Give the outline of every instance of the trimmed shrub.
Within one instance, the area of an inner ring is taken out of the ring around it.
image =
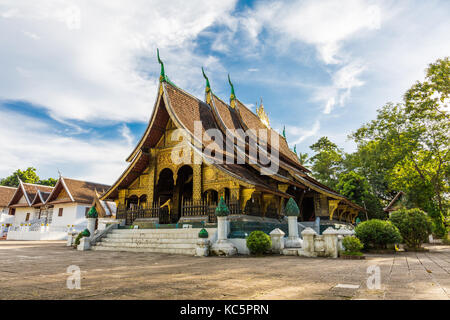
[[[215,215],[218,216],[225,216],[229,215],[230,212],[223,197],[221,197],[217,207],[216,207],[215,211]]]
[[[200,238],[208,238],[208,233],[206,229],[202,228],[199,233],[198,236]]]
[[[87,218],[98,218],[98,214],[96,209],[95,206],[92,206],[88,212],[87,214]]]
[[[262,231],[252,231],[246,240],[246,244],[252,254],[263,254],[271,249],[272,244],[271,239],[267,234]]]
[[[419,249],[423,242],[427,241],[427,237],[431,234],[432,230],[432,223],[431,218],[427,216],[425,212],[417,208],[412,209],[402,209],[392,212],[389,219],[399,230],[402,236],[404,242],[408,248],[413,249]]]
[[[78,234],[74,242],[74,245],[77,246],[80,244],[80,241],[82,237],[89,237],[90,235],[90,233],[88,229],[86,229],[84,230]]]
[[[360,252],[363,248],[364,246],[358,238],[353,236],[348,236],[343,239],[342,243],[345,249],[346,253],[355,253]]]
[[[355,233],[356,237],[360,239],[366,249],[372,248],[379,249],[383,249],[387,248],[387,245],[390,244],[400,243],[402,239],[401,235],[397,227],[393,225],[390,221],[386,221],[377,219],[373,219],[360,223],[355,229]]]
[[[83,236],[81,232],[77,235],[77,236],[74,242],[74,245],[77,246],[80,244],[81,237]]]
[[[288,216],[299,216],[300,211],[298,206],[294,199],[293,198],[289,198],[289,199],[284,210],[285,215]]]

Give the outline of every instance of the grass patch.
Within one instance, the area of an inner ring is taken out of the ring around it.
[[[350,256],[363,256],[363,253],[361,252],[351,252],[343,251],[342,250],[341,255]]]

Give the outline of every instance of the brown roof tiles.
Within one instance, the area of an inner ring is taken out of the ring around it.
[[[15,193],[17,189],[17,188],[12,187],[0,186],[0,207],[7,207],[10,201]]]

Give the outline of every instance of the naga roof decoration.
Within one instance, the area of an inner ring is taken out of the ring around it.
[[[157,47],[157,57],[158,61],[160,64],[161,68],[159,80],[160,82],[167,81],[166,75],[165,74],[164,65],[161,59],[160,60],[159,50]]]
[[[258,107],[256,103],[256,112],[262,123],[269,127],[270,125],[269,119],[265,111],[264,110],[263,102],[261,97],[261,102],[259,108]]]
[[[211,93],[212,93],[210,84],[209,80],[204,71],[203,66],[202,69],[202,73],[206,81],[205,91],[206,101],[209,105],[211,102]]]
[[[236,104],[235,103],[236,98],[235,94],[234,87],[230,79],[230,75],[228,73],[228,81],[231,87],[230,102],[230,106],[233,108],[235,108]]]

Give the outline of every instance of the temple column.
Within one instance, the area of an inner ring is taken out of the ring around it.
[[[250,188],[252,189],[246,188],[241,190],[240,199],[240,204],[242,213],[243,212],[245,208],[245,206],[248,200],[250,200],[252,197],[252,195],[255,190],[256,189]]]
[[[155,178],[155,165],[156,167],[155,149],[151,149],[150,152],[149,170],[148,179],[148,185],[146,186],[147,190],[147,201],[152,207],[154,200]]]
[[[122,205],[125,207],[126,205],[126,199],[128,195],[128,190],[126,189],[122,189],[120,190],[119,191],[119,198],[118,196],[119,202],[119,206]]]
[[[262,212],[264,216],[266,215],[268,206],[271,204],[272,200],[274,200],[274,196],[273,194],[269,194],[265,193],[263,194],[262,195],[262,201],[263,199],[261,206]]]
[[[193,200],[195,201],[199,201],[201,200],[202,192],[202,169],[201,164],[193,164]]]

